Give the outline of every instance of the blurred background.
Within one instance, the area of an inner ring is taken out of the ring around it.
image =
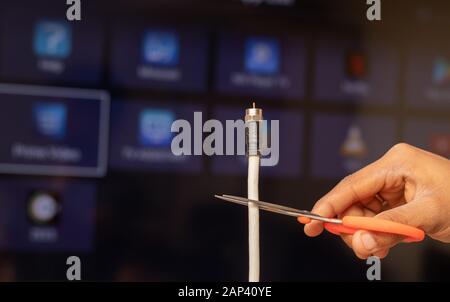
[[[246,195],[246,157],[203,156],[175,157],[170,150],[170,123],[176,119],[193,120],[193,111],[201,111],[204,119],[243,119],[245,109],[255,100],[267,118],[280,120],[280,158],[278,166],[261,168],[260,198],[308,209],[343,177],[379,157],[397,142],[404,141],[450,158],[450,3],[443,1],[382,1],[382,21],[369,22],[366,18],[367,1],[295,0],[158,0],[82,1],[82,21],[67,22],[65,1],[0,1],[0,8],[0,280],[66,280],[67,256],[74,255],[81,257],[83,280],[118,281],[246,281],[248,268],[247,231],[247,209],[214,199],[213,194]],[[307,238],[295,219],[261,212],[261,281],[365,281],[368,266],[360,260],[336,236],[324,234],[316,238]],[[427,239],[423,243],[399,245],[382,263],[382,281],[415,281],[450,280],[450,246]]]

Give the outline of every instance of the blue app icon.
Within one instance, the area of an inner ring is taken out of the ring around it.
[[[36,128],[41,135],[55,139],[63,139],[66,133],[67,115],[67,109],[64,104],[56,103],[36,103],[33,108],[34,119]]]
[[[450,61],[446,58],[443,57],[439,57],[434,60],[433,72],[433,76],[432,76],[434,84],[442,85],[450,83]]]
[[[167,31],[147,31],[144,36],[143,47],[143,58],[145,63],[164,66],[174,66],[178,64],[179,60],[179,40],[177,34]]]
[[[272,38],[256,37],[251,37],[246,39],[245,46],[245,70],[250,73],[262,74],[266,74],[271,75],[279,72],[280,62],[280,48],[279,43],[276,39]]]
[[[172,138],[171,126],[175,119],[175,114],[171,111],[167,110],[155,109],[146,109],[141,111],[139,119],[139,141],[141,145],[148,147],[170,147]]]
[[[70,25],[68,23],[61,21],[40,21],[35,25],[34,32],[34,44],[33,42],[34,53],[38,56],[58,59],[62,59],[66,58],[70,55],[72,46],[72,34]]]

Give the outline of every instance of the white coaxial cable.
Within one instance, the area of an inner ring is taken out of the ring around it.
[[[253,107],[246,110],[245,120],[246,126],[246,151],[248,158],[248,198],[254,200],[259,200],[259,172],[260,160],[259,137],[259,124],[262,119],[262,110],[255,108],[255,104],[253,102]],[[249,282],[259,282],[260,278],[260,256],[259,233],[259,207],[254,203],[250,202],[248,206],[248,218],[249,224],[248,228],[249,240]]]
[[[259,208],[255,203],[251,202],[248,205],[248,221],[249,243],[249,282],[258,282],[260,274],[260,268],[259,223]],[[260,160],[259,156],[249,156],[248,161],[248,199],[257,200],[259,199],[258,187],[259,171],[259,165]]]

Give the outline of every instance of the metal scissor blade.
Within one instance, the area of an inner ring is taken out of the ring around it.
[[[224,195],[220,196],[215,194],[215,197],[223,200],[247,206],[249,202],[253,202],[253,203],[257,204],[260,209],[272,212],[290,216],[297,217],[301,216],[311,218],[311,219],[334,223],[339,223],[343,222],[340,219],[328,218],[309,212],[310,211],[301,210],[284,206],[277,204],[260,201],[245,198],[231,195]]]
[[[233,196],[223,195],[224,196],[215,195],[215,197],[223,200],[242,205],[247,206],[249,202],[254,202],[260,209],[272,212],[290,216],[296,217],[300,216],[300,214],[294,211],[289,211],[282,209],[280,209],[274,205],[258,201],[251,200],[247,200],[243,201],[244,200],[237,199]]]

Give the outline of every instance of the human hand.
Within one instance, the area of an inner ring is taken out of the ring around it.
[[[358,171],[346,177],[334,188],[317,202],[311,211],[325,217],[366,216],[389,220],[413,226],[424,230],[427,235],[434,239],[445,242],[450,242],[450,160],[406,144],[402,143],[394,146],[380,159]],[[341,235],[343,239],[359,258],[364,259],[373,255],[383,258],[387,256],[389,249],[402,241],[402,236],[391,235],[360,230],[351,235]],[[314,220],[305,226],[304,230],[307,235],[313,237],[319,235],[323,230],[323,223]]]

